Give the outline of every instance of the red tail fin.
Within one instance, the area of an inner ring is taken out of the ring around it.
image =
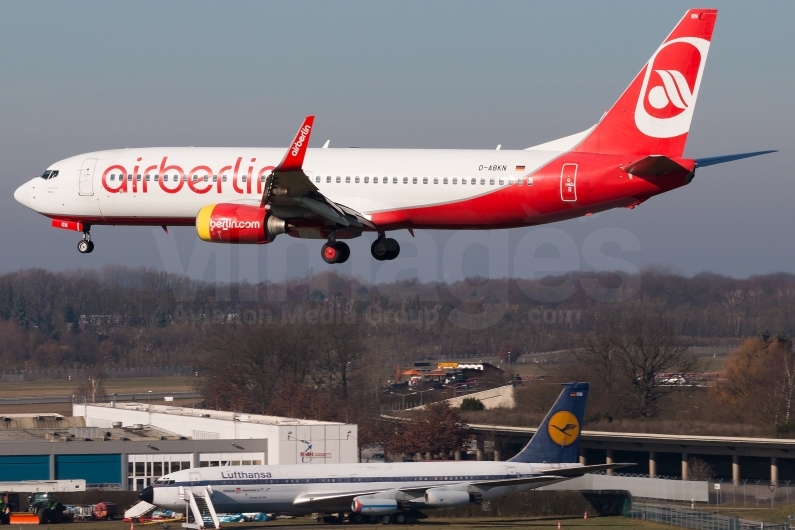
[[[656,154],[680,158],[683,154],[717,15],[717,9],[691,9],[685,15],[618,100],[592,131],[574,151],[583,152],[647,155]]]

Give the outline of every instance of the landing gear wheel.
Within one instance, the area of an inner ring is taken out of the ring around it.
[[[79,252],[83,254],[87,254],[92,252],[94,248],[94,245],[92,241],[85,239],[78,242],[77,248]]]
[[[386,258],[388,260],[392,260],[399,256],[400,251],[400,247],[397,241],[391,238],[388,238],[384,241],[387,245],[388,250]]]
[[[350,248],[345,242],[337,242],[333,244],[324,244],[322,248],[322,257],[325,262],[331,264],[336,264],[343,263],[350,257]]]
[[[400,247],[397,241],[392,238],[379,237],[371,246],[371,253],[374,258],[379,261],[390,260],[394,259],[399,255]]]
[[[399,513],[394,516],[394,522],[397,524],[405,524],[407,519],[405,514]]]
[[[351,522],[356,524],[360,524],[364,522],[364,516],[358,513],[354,513],[350,518]]]
[[[378,523],[378,517],[375,515],[371,515],[369,516],[368,517],[368,522],[372,524],[375,524],[377,521]]]
[[[392,516],[387,514],[388,515],[383,515],[381,518],[381,524],[386,525],[387,525],[391,524],[392,520]]]
[[[374,259],[379,261],[383,261],[387,259],[387,255],[388,251],[387,247],[385,243],[386,239],[381,237],[380,237],[375,240],[371,246],[371,253]]]

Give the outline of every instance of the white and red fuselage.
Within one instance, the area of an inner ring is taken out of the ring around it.
[[[686,184],[687,170],[676,179],[647,180],[632,177],[620,167],[634,161],[638,156],[602,155],[549,150],[498,151],[485,150],[308,149],[303,168],[322,194],[363,213],[382,231],[410,228],[504,228],[547,223],[616,207],[633,206],[651,196]],[[265,175],[278,164],[284,153],[284,148],[145,148],[103,151],[72,157],[52,165],[50,169],[60,172],[55,179],[33,179],[26,185],[28,197],[16,197],[33,209],[53,219],[96,224],[194,226],[199,209],[211,203],[235,203],[260,205]],[[92,173],[83,179],[81,191],[81,173]]]
[[[195,225],[202,240],[235,243],[267,243],[280,233],[303,238],[328,239],[323,258],[329,263],[344,262],[350,250],[338,240],[360,236],[365,231],[377,232],[383,248],[372,250],[376,259],[393,259],[399,251],[396,241],[383,239],[385,232],[400,229],[492,229],[539,225],[619,207],[632,208],[650,197],[690,183],[697,165],[710,165],[760,153],[697,160],[682,158],[717,14],[715,9],[690,9],[613,106],[590,130],[524,150],[420,150],[308,148],[314,117],[307,117],[286,154],[284,148],[133,148],[88,153],[60,161],[15,191],[16,201],[54,220],[52,226],[86,232],[93,225]]]

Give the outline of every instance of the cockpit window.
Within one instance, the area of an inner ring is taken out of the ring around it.
[[[54,178],[58,176],[59,172],[58,170],[47,170],[40,176],[45,180],[49,180]]]

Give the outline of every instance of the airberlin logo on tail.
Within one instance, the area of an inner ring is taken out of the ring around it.
[[[647,136],[658,138],[671,138],[687,133],[689,129],[710,43],[706,40],[694,37],[682,37],[664,43],[655,53],[647,64],[635,112],[635,123],[639,130]]]
[[[307,136],[311,130],[311,126],[307,124],[300,129],[298,138],[294,143],[291,150],[291,156],[297,156],[300,151],[302,146],[306,140]]]

